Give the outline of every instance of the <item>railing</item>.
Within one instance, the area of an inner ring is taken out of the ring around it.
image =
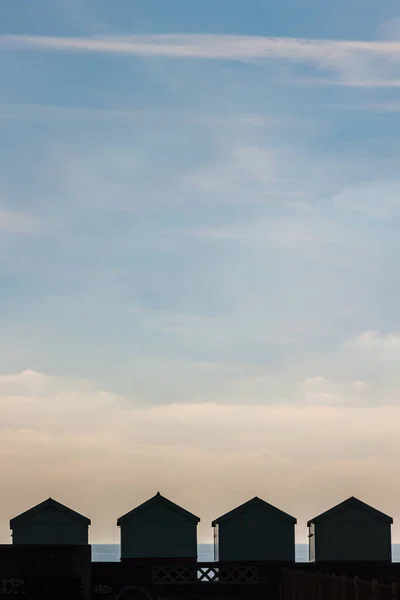
[[[191,584],[208,583],[231,584],[257,584],[259,581],[257,567],[251,566],[217,566],[214,564],[201,563],[196,565],[183,567],[175,566],[153,567],[153,583],[158,584]]]
[[[283,573],[281,593],[281,600],[400,600],[400,585],[396,582],[391,584],[383,584],[379,583],[375,580],[368,581],[360,579],[357,577],[352,578],[344,576],[338,576],[333,574],[307,573],[301,571],[289,570],[284,569]]]

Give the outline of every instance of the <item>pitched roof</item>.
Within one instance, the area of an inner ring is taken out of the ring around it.
[[[157,491],[157,494],[151,498],[122,516],[117,520],[117,526],[119,526],[124,522],[128,520],[132,517],[134,518],[154,505],[160,503],[177,512],[188,519],[193,521],[197,523],[200,522],[200,518],[191,513],[173,502],[164,497]]]
[[[84,522],[88,525],[91,525],[91,520],[66,506],[49,497],[48,499],[38,504],[10,520],[10,528],[12,529],[21,522],[35,514],[39,513],[49,507],[53,508],[71,517]]]
[[[216,525],[234,518],[241,513],[253,508],[254,507],[258,507],[272,513],[277,517],[286,520],[288,520],[294,524],[297,524],[297,519],[259,498],[255,496],[254,498],[235,508],[212,522],[213,527]]]
[[[307,526],[309,526],[313,523],[319,523],[330,517],[334,514],[341,511],[347,508],[357,508],[363,510],[372,514],[378,519],[385,521],[392,524],[393,518],[372,507],[358,499],[352,496],[344,501],[315,517],[307,522]]]

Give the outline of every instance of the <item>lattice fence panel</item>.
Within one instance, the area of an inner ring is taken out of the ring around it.
[[[221,583],[248,584],[254,584],[258,583],[258,573],[256,567],[250,567],[244,566],[242,567],[220,568],[219,575],[219,580]]]
[[[209,583],[232,584],[254,584],[258,583],[258,572],[256,567],[243,566],[231,567],[195,566],[197,567],[153,567],[153,583],[158,584],[182,584]]]

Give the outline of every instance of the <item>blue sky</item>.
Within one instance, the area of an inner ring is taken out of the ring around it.
[[[400,199],[400,15],[397,2],[348,2],[224,0],[193,3],[186,0],[104,1],[21,1],[3,3],[0,9],[0,398],[6,420],[0,435],[9,465],[2,476],[8,485],[3,518],[25,501],[27,480],[32,504],[49,495],[76,506],[96,522],[93,541],[106,541],[115,516],[159,490],[205,518],[200,541],[209,541],[208,520],[256,494],[299,517],[299,542],[305,533],[303,521],[347,496],[356,495],[397,517],[400,489],[391,475],[398,466],[399,378],[400,341],[398,272]],[[103,490],[105,466],[118,491]],[[135,464],[135,485],[125,482]],[[105,498],[103,508],[96,505],[97,494]]]

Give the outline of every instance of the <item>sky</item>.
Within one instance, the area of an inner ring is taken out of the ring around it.
[[[158,492],[199,516],[199,542],[212,542],[211,520],[257,495],[297,518],[297,543],[306,542],[306,520],[353,495],[394,517],[393,542],[400,542],[400,282],[398,260],[400,249],[400,12],[398,0],[301,0],[115,0],[2,0],[0,10],[0,474],[1,483],[0,542],[10,541],[9,519],[50,496],[91,518],[91,543],[118,542],[117,518]]]

